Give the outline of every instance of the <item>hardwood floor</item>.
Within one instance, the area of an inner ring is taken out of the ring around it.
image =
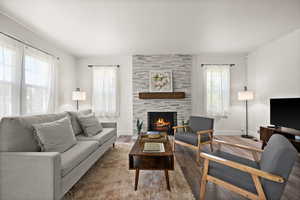
[[[199,194],[200,188],[199,184],[201,176],[200,170],[200,166],[196,162],[196,151],[179,145],[176,145],[175,155],[178,162],[188,183],[192,190],[194,195],[197,200],[199,199]],[[290,176],[288,182],[281,200],[300,200],[300,192],[299,188],[300,182],[300,157],[298,157]],[[223,200],[240,200],[245,198],[235,193],[229,191],[221,187],[208,182],[206,190],[206,199]],[[258,148],[261,148],[261,143],[251,140],[242,138],[239,136],[216,136],[216,138],[222,140],[234,143],[246,145]],[[242,150],[224,146],[221,150],[253,160],[252,156],[249,152]],[[130,136],[120,136],[118,141],[123,142],[133,142]],[[206,151],[210,151],[207,147]]]

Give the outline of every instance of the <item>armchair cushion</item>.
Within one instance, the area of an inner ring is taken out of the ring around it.
[[[243,172],[237,169],[232,168],[221,164],[216,162],[211,161],[209,164],[209,169],[208,174],[222,180],[232,184],[255,194],[257,194],[257,192],[251,176],[249,173]],[[216,151],[210,154],[216,156],[242,164],[255,168],[259,169],[259,165],[254,161],[239,157],[225,152],[220,151]]]
[[[270,139],[261,157],[260,164],[261,170],[283,177],[286,181],[283,183],[278,183],[263,179],[262,180],[262,184],[264,188],[267,198],[273,200],[280,199],[284,189],[287,180],[295,162],[297,158],[297,151],[289,141],[284,137],[278,134],[274,134]]]
[[[179,132],[175,134],[175,140],[176,140],[189,144],[196,146],[198,146],[198,135],[196,133],[192,132]]]
[[[198,146],[198,134],[194,132],[177,132],[175,135],[175,139],[179,141],[181,141],[185,143],[192,144],[190,145]],[[201,134],[200,137],[200,143],[206,142],[210,140],[209,134],[208,133],[206,134]]]
[[[195,131],[208,130],[212,130],[214,126],[214,119],[210,118],[203,117],[199,116],[191,116],[189,120],[189,125],[192,130],[192,131],[197,132]]]

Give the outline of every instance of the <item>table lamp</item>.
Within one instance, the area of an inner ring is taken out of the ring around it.
[[[76,101],[76,106],[78,112],[79,109],[79,101],[83,101],[86,100],[86,93],[82,91],[80,91],[80,88],[77,88],[75,92],[74,90],[72,93],[72,100],[75,101]]]

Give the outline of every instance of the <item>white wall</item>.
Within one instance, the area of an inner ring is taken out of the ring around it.
[[[244,54],[236,54],[232,55],[220,54],[203,54],[194,56],[194,62],[192,70],[192,115],[203,115],[203,91],[202,84],[201,64],[225,64],[223,63],[235,64],[231,72],[231,106],[230,113],[226,119],[217,119],[215,125],[217,134],[240,135],[242,130],[245,126],[245,108],[243,102],[237,101],[237,92],[243,89],[245,82],[245,74],[246,62]],[[120,70],[121,94],[120,117],[113,119],[100,119],[104,121],[117,121],[118,125],[118,135],[130,135],[133,133],[132,126],[132,67],[132,56],[128,55],[124,56],[102,56],[78,59],[77,64],[77,87],[80,87],[82,91],[87,91],[87,100],[83,102],[80,102],[80,108],[91,108],[92,80],[92,69],[87,67],[90,64],[121,64]]]
[[[75,72],[76,68],[75,67],[75,58],[71,55],[61,50],[55,45],[54,45],[46,39],[39,36],[23,26],[17,23],[13,20],[4,15],[0,14],[0,31],[6,33],[24,41],[48,52],[60,58],[60,64],[58,74],[59,72],[58,83],[59,88],[58,101],[58,107],[57,109],[61,111],[67,109],[72,109],[72,106],[76,106],[75,105],[71,98],[71,94],[75,87],[75,79],[76,81]]]
[[[245,129],[245,108],[243,102],[237,101],[237,93],[242,90],[245,84],[246,72],[245,74],[246,64],[246,54],[203,54],[195,56],[192,72],[192,115],[205,115],[204,110],[204,99],[203,76],[203,71],[200,64],[236,64],[231,69],[231,83],[230,108],[228,118],[218,119],[215,120],[215,126],[216,134],[229,135],[241,135],[243,130]]]
[[[98,57],[86,58],[79,59],[77,62],[77,86],[83,91],[87,91],[87,97],[86,101],[80,103],[81,108],[90,108],[92,101],[92,69],[87,67],[90,64],[96,65],[98,64],[102,65],[120,64],[120,92],[121,90],[120,97],[120,115],[118,118],[108,119],[99,119],[105,121],[116,121],[118,125],[118,135],[133,135],[132,129],[133,125],[132,124],[132,56],[98,56]]]
[[[270,112],[269,103],[269,99],[273,97],[300,97],[300,29],[295,31],[259,48],[248,55],[248,75],[249,89],[253,89],[255,92],[255,101],[250,103],[249,112],[249,129],[251,130],[251,134],[257,136],[257,131],[261,125],[269,125]]]

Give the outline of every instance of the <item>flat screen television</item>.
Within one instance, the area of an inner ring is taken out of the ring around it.
[[[300,98],[273,98],[271,99],[270,100],[270,122],[271,124],[276,126],[277,127],[282,127],[291,128],[295,129],[300,130]]]

